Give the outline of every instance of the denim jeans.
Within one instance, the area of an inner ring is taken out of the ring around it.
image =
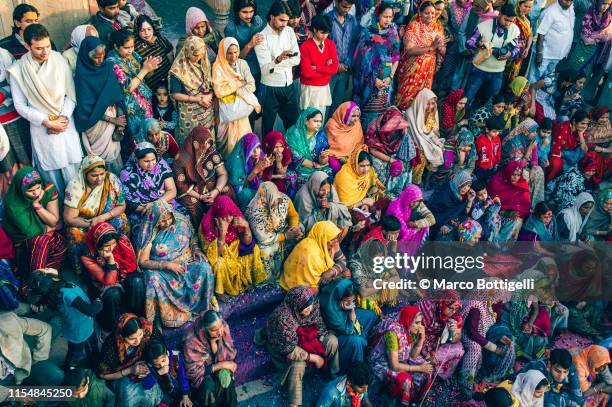
[[[480,89],[483,88],[484,101],[486,102],[493,96],[498,94],[502,88],[504,72],[486,72],[474,66],[473,66],[467,81],[464,97],[467,97],[470,107],[473,102]]]
[[[541,79],[542,79],[555,70],[556,67],[560,60],[554,59],[543,59],[542,63],[538,68],[536,65],[535,60],[532,62],[528,78],[530,83],[534,83]]]

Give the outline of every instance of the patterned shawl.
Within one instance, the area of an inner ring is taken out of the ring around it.
[[[288,166],[291,162],[293,157],[290,148],[281,132],[272,130],[263,138],[263,150],[265,155],[272,155],[275,147],[279,142],[283,147],[283,155],[281,163],[284,167]],[[272,181],[277,185],[282,192],[286,192],[285,180],[272,180],[272,176],[274,171],[274,164],[263,171],[262,178],[265,181]]]
[[[359,154],[363,151],[368,153],[368,147],[363,144],[356,147],[349,158],[348,162],[343,165],[341,169],[336,175],[334,181],[334,185],[338,193],[340,199],[347,207],[351,207],[356,203],[366,197],[371,187],[376,186],[381,190],[385,189],[372,166],[364,176],[358,175],[358,160]]]
[[[603,104],[592,108],[590,112],[591,124],[585,135],[585,139],[587,143],[592,144],[606,143],[612,140],[612,126],[609,119],[601,119],[605,114],[610,112],[609,108]]]
[[[330,155],[339,158],[344,158],[349,156],[356,146],[364,142],[364,138],[362,128],[360,121],[350,125],[352,115],[355,110],[359,110],[359,106],[353,102],[343,102],[336,110],[325,126],[325,130],[330,147],[329,149]]]
[[[365,141],[369,148],[377,150],[389,155],[393,155],[397,153],[400,147],[402,139],[405,135],[406,130],[409,124],[405,117],[397,107],[391,106],[382,114],[369,124],[366,132]]]
[[[263,182],[260,186],[257,193],[250,202],[245,211],[245,216],[251,226],[252,231],[257,242],[269,244],[275,241],[278,234],[287,229],[288,225],[287,218],[288,211],[291,200],[288,196],[280,192],[274,183],[270,182]]]
[[[252,133],[246,133],[235,146],[233,150],[227,159],[227,168],[229,175],[229,182],[238,194],[246,185],[248,176],[255,166],[256,162],[264,158],[264,152],[260,148],[260,154],[257,160],[253,159],[252,155],[256,148],[260,147],[260,141],[256,134]],[[258,188],[261,181],[257,175],[248,183],[248,187],[255,190]]]
[[[203,93],[208,91],[211,86],[211,69],[207,54],[207,47],[204,40],[194,35],[189,35],[173,63],[169,73],[180,81],[190,94]],[[200,61],[193,63],[191,57],[201,55]]]
[[[437,167],[443,163],[443,154],[442,149],[443,141],[439,137],[439,119],[437,109],[433,114],[433,119],[430,126],[428,122],[427,105],[430,100],[437,97],[430,89],[424,88],[418,94],[413,104],[407,109],[406,114],[409,123],[409,127],[408,131],[414,142],[423,152],[428,162]]]
[[[454,132],[455,127],[457,122],[460,122],[464,117],[466,112],[465,107],[462,111],[457,111],[457,105],[460,100],[464,97],[464,89],[457,89],[450,92],[445,99],[442,106],[442,127],[446,132],[450,133]]]
[[[522,159],[526,153],[529,147],[533,143],[537,143],[536,137],[538,132],[539,126],[533,119],[528,118],[523,121],[503,139],[502,148],[502,157],[503,161],[518,160]],[[538,162],[534,161],[537,156],[537,146],[533,153],[530,162]]]
[[[595,203],[593,196],[587,192],[581,192],[575,199],[573,205],[567,208],[563,209],[560,213],[564,220],[569,232],[568,240],[572,242],[577,241],[591,214],[592,210],[583,218],[580,212],[581,206],[589,202]]]
[[[93,259],[99,264],[105,262],[98,253],[98,245],[103,239],[111,236],[116,239],[116,245],[112,252],[116,262],[118,271],[122,280],[129,273],[134,272],[137,268],[136,255],[131,243],[127,236],[118,234],[116,229],[110,224],[106,222],[101,222],[90,228],[86,235],[85,242],[89,252],[86,257]]]
[[[180,167],[184,168],[187,177],[189,182],[194,183],[205,182],[216,175],[215,169],[223,163],[222,157],[214,147],[214,139],[209,129],[203,126],[197,126],[192,129],[190,133],[183,143],[179,158],[174,164],[175,168]],[[207,146],[209,140],[212,142],[208,149]],[[185,182],[183,179],[178,181]]]

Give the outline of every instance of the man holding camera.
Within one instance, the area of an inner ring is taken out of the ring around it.
[[[497,18],[487,20],[478,24],[475,31],[466,43],[466,49],[473,51],[476,55],[473,61],[473,66],[468,78],[464,96],[468,99],[470,106],[482,87],[485,104],[492,96],[500,92],[504,79],[503,75],[507,61],[515,59],[522,52],[521,47],[517,45],[517,40],[520,34],[519,28],[513,22],[516,13],[512,4],[505,4]]]

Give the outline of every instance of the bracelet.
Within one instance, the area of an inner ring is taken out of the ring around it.
[[[37,211],[43,208],[43,206],[39,204],[35,205],[33,205],[34,210]]]
[[[309,352],[307,355],[307,362],[310,362],[310,358],[311,354]]]

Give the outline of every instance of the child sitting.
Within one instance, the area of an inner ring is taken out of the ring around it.
[[[582,94],[586,80],[586,76],[582,73],[578,73],[572,80],[572,84],[565,90],[562,101],[559,114],[560,118],[560,121],[568,121],[575,111],[584,109],[585,103]]]
[[[155,341],[150,343],[146,351],[146,358],[150,373],[142,380],[142,385],[145,390],[151,389],[158,383],[164,394],[164,402],[169,405],[173,406],[175,405],[188,406],[192,405],[189,395],[190,388],[184,365],[184,361],[183,357],[179,351],[173,351],[169,352],[165,344],[160,341]]]
[[[477,179],[483,183],[487,183],[497,170],[501,159],[501,140],[499,135],[504,128],[502,121],[497,118],[490,117],[485,124],[485,133],[481,134],[476,140],[477,161],[476,161],[474,174]]]
[[[86,407],[90,406],[111,407],[115,407],[115,394],[106,386],[105,381],[97,377],[98,376],[89,369],[73,368],[66,371],[64,378],[64,385],[75,388],[73,395],[74,399],[66,403],[68,407]]]
[[[539,127],[539,131],[536,137],[537,145],[538,161],[539,167],[545,168],[550,165],[548,158],[550,153],[551,147],[551,139],[553,123],[551,119],[545,117],[540,123]]]
[[[478,182],[473,185],[476,196],[471,212],[471,217],[479,222],[483,230],[481,240],[494,242],[497,236],[501,227],[502,218],[498,215],[501,208],[501,203],[498,197],[492,198],[488,196],[488,192],[485,184]]]
[[[153,117],[158,120],[162,130],[174,136],[175,131],[178,121],[178,113],[177,113],[173,103],[169,97],[168,85],[162,82],[155,90],[153,101]]]
[[[133,29],[135,20],[139,14],[135,7],[127,2],[129,0],[119,0],[119,4],[120,10],[118,15],[117,20],[123,29],[124,28]]]

